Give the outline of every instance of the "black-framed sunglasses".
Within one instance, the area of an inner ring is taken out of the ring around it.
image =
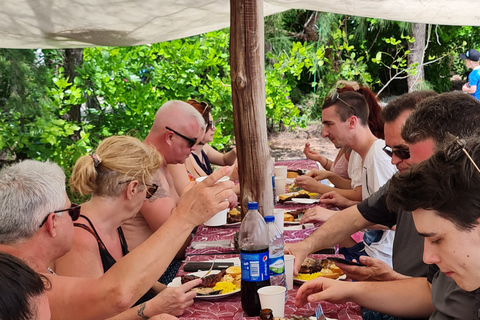
[[[75,221],[79,219],[81,206],[79,205],[73,204],[72,203],[70,208],[53,211],[54,214],[66,211],[68,211],[68,213],[73,221]],[[44,219],[40,225],[39,228],[41,228],[46,222],[50,214],[50,212]]]
[[[356,116],[357,116],[356,111],[352,106],[341,98],[340,98],[337,87],[333,92],[330,97],[331,102],[334,103],[339,100],[340,101],[344,103],[346,105],[353,111],[353,115]]]
[[[208,121],[206,129],[207,132],[210,128],[210,130],[214,130],[215,129],[215,125],[213,121]]]
[[[156,192],[158,189],[158,185],[154,184],[145,184],[146,188],[147,186],[146,195],[146,199],[150,199]],[[120,184],[129,183],[133,181],[134,180],[128,180],[124,181],[118,183]]]
[[[405,160],[410,158],[410,151],[407,149],[400,149],[392,150],[392,148],[386,145],[383,149],[383,150],[387,155],[391,157],[394,155],[400,159]]]
[[[164,127],[168,130],[171,131],[175,134],[179,136],[187,141],[190,148],[192,148],[197,142],[198,138],[189,138],[183,135],[168,127]]]

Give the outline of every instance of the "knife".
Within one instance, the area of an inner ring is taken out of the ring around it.
[[[183,268],[185,272],[195,272],[201,270],[209,270],[211,266],[212,266],[212,262],[187,262]],[[234,262],[215,262],[213,265],[213,269],[215,270],[219,270],[226,269],[232,266],[234,266]]]

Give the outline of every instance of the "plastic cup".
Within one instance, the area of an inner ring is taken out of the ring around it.
[[[219,212],[203,224],[209,226],[221,226],[226,224],[227,222],[227,217],[229,210],[228,208]],[[224,176],[217,181],[217,183],[219,182],[228,181],[230,178],[228,176]],[[198,184],[209,176],[203,176],[195,179]]]
[[[284,286],[267,286],[261,288],[257,290],[259,297],[262,310],[263,309],[271,309],[274,317],[279,318],[283,318],[284,316],[286,289]]]
[[[288,167],[286,166],[275,166],[274,168],[274,172],[276,177],[287,178],[287,171]]]
[[[275,177],[275,195],[278,196],[281,194],[285,194],[286,184],[286,178],[280,177]]]
[[[274,214],[273,214],[275,218],[275,223],[282,234],[283,234],[284,228],[284,216],[285,210],[283,209],[274,209]]]
[[[285,266],[285,270],[287,285],[287,289],[290,290],[293,288],[293,276],[294,262],[295,256],[293,255],[284,255]]]

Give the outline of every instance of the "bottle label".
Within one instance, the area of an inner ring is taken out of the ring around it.
[[[270,276],[275,276],[284,274],[285,270],[284,255],[277,257],[274,258],[270,257],[270,267],[269,265],[270,272]]]
[[[242,280],[253,282],[269,280],[269,270],[268,249],[267,251],[256,253],[249,253],[241,252],[241,276]]]

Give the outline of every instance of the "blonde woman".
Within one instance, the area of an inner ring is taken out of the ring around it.
[[[79,158],[74,167],[70,182],[73,191],[77,191],[83,195],[91,195],[91,199],[82,205],[79,219],[74,224],[74,232],[72,248],[67,254],[55,261],[54,266],[55,272],[60,275],[93,278],[99,278],[120,259],[128,253],[128,247],[121,227],[122,223],[137,214],[144,202],[153,197],[158,187],[152,181],[155,174],[162,163],[162,159],[159,153],[152,147],[143,143],[136,138],[125,136],[114,136],[104,140],[98,147],[95,153]],[[193,303],[194,292],[187,292],[191,287],[184,287],[179,290],[173,290],[157,282],[152,284],[152,289],[143,296],[136,304],[145,303],[155,307],[156,313],[169,313],[177,316],[182,314],[185,308]]]

